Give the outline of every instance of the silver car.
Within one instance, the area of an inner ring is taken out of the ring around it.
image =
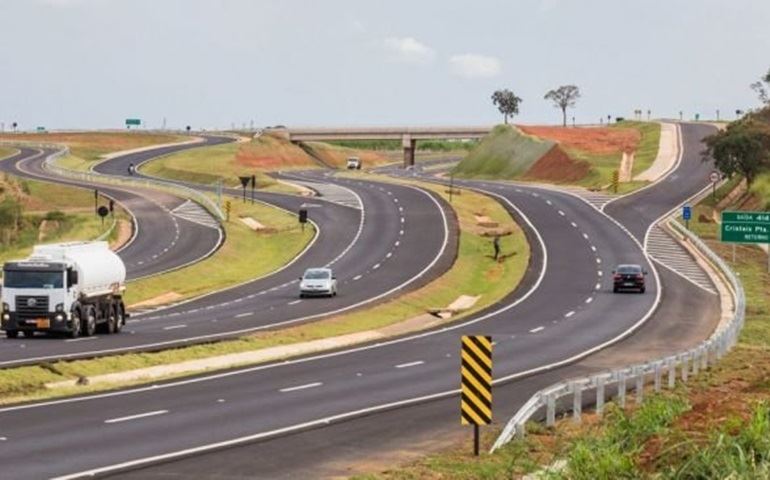
[[[337,295],[337,281],[331,269],[327,268],[311,268],[306,270],[301,278],[299,287],[300,291],[300,298],[311,296],[326,296],[331,297]]]

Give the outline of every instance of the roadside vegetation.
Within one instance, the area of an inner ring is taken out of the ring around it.
[[[595,190],[610,189],[613,172],[619,169],[624,151],[630,150],[636,152],[631,176],[642,172],[651,166],[657,155],[660,138],[660,124],[654,123],[625,121],[608,127],[593,127],[579,128],[523,126],[519,127],[499,125],[473,149],[468,154],[458,165],[454,171],[457,175],[474,178],[530,180],[561,184],[573,184]],[[619,193],[624,193],[643,186],[646,182],[629,181],[620,183]]]
[[[235,285],[269,274],[286,264],[298,255],[314,237],[315,231],[311,224],[303,230],[293,214],[259,202],[253,204],[232,198],[230,221],[224,224],[226,241],[211,257],[181,269],[128,283],[125,299],[129,309],[138,303],[162,304],[171,303]],[[264,229],[256,231],[243,222],[242,217],[260,222]]]
[[[0,370],[0,403],[7,403],[103,390],[143,383],[149,380],[134,380],[116,383],[48,388],[45,384],[97,375],[237,353],[334,337],[358,332],[376,330],[379,335],[398,335],[425,328],[427,310],[445,307],[462,295],[477,295],[481,297],[474,306],[450,320],[454,321],[495,303],[515,288],[523,276],[529,262],[529,247],[523,233],[503,208],[494,200],[475,193],[464,191],[459,195],[454,195],[452,204],[458,216],[460,231],[457,260],[448,272],[436,280],[407,294],[369,308],[307,324],[277,330],[261,332],[238,339],[148,353],[126,354],[97,359],[62,362]],[[492,257],[491,239],[483,235],[475,217],[480,213],[511,231],[501,241],[502,261],[495,261]],[[167,286],[186,281],[194,275],[183,275],[180,270],[179,277],[168,281]],[[428,186],[443,197],[448,198],[443,188]],[[213,256],[208,262],[217,261]],[[128,290],[135,289],[133,283]]]

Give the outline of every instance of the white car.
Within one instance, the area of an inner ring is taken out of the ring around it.
[[[359,157],[349,157],[347,160],[347,169],[351,169],[360,170],[362,166],[362,163]]]
[[[311,296],[327,296],[331,297],[337,295],[337,281],[331,269],[327,268],[311,268],[306,270],[300,280],[299,291],[300,289],[300,298]]]

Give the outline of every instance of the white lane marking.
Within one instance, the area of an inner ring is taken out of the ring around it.
[[[392,252],[390,252],[386,254],[386,258],[390,258],[392,256]]]
[[[242,318],[247,316],[251,316],[255,313],[253,312],[246,312],[239,314],[235,315],[234,319],[235,318]]]
[[[402,218],[401,216],[400,221],[402,224],[405,222],[405,218],[403,217]]]
[[[571,222],[571,226],[575,228],[577,228],[578,225],[574,222]]]
[[[163,330],[171,330],[183,328],[185,328],[188,326],[185,324],[177,324],[179,325],[175,325],[164,327]]]
[[[289,304],[287,305],[295,305],[302,302],[302,300],[295,300],[287,303]]]
[[[317,387],[323,385],[323,383],[321,382],[312,382],[314,383],[310,383],[302,385],[280,389],[279,392],[284,393],[285,393]]]
[[[561,210],[558,211],[559,215],[564,216],[565,216],[565,213]]]
[[[540,326],[535,328],[534,328],[530,330],[529,329],[529,333],[536,333],[545,329],[545,327],[544,326]]]
[[[169,412],[168,410],[157,410],[128,416],[109,419],[104,421],[104,423],[109,424],[118,423],[138,419],[154,416],[165,414]]]
[[[596,258],[596,263],[599,264],[603,263],[602,262],[601,258],[596,257],[598,258]]]
[[[372,267],[374,271],[375,270],[378,269],[381,265],[379,262],[378,264],[376,264]]]
[[[0,436],[0,441],[7,441],[7,437],[3,437],[5,436],[1,437]]]
[[[588,236],[586,233],[584,233],[582,234],[585,239],[588,240],[589,237]]]
[[[598,251],[597,250],[595,246],[593,245],[591,245],[591,250],[594,252]]]
[[[552,205],[552,201],[550,200],[546,200],[546,202],[548,205]]]
[[[403,229],[399,231],[399,235],[404,235],[404,231]]]
[[[413,361],[415,362],[411,362],[397,365],[394,367],[399,369],[403,368],[408,368],[414,366],[420,365],[426,363],[423,361]]]
[[[598,269],[597,274],[599,277],[603,276],[603,271],[599,270]]]
[[[565,318],[569,318],[572,317],[575,313],[575,311],[571,311],[565,314]]]
[[[598,290],[602,289],[601,288],[601,284],[599,283],[598,283],[595,285],[595,289]]]
[[[396,241],[394,244],[395,248],[396,247],[400,246],[400,241]]]
[[[586,299],[585,302],[587,304],[591,303],[593,301],[593,297],[590,297]]]
[[[90,341],[98,339],[98,337],[96,336],[93,336],[89,337],[83,337],[72,339],[65,340],[65,342],[73,342]]]
[[[354,277],[353,280],[354,281],[356,281],[362,278],[362,275],[358,275]]]

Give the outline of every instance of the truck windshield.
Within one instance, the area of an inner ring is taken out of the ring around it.
[[[3,283],[5,288],[29,288],[50,289],[63,287],[63,272],[49,271],[6,270],[4,273],[4,279]]]

